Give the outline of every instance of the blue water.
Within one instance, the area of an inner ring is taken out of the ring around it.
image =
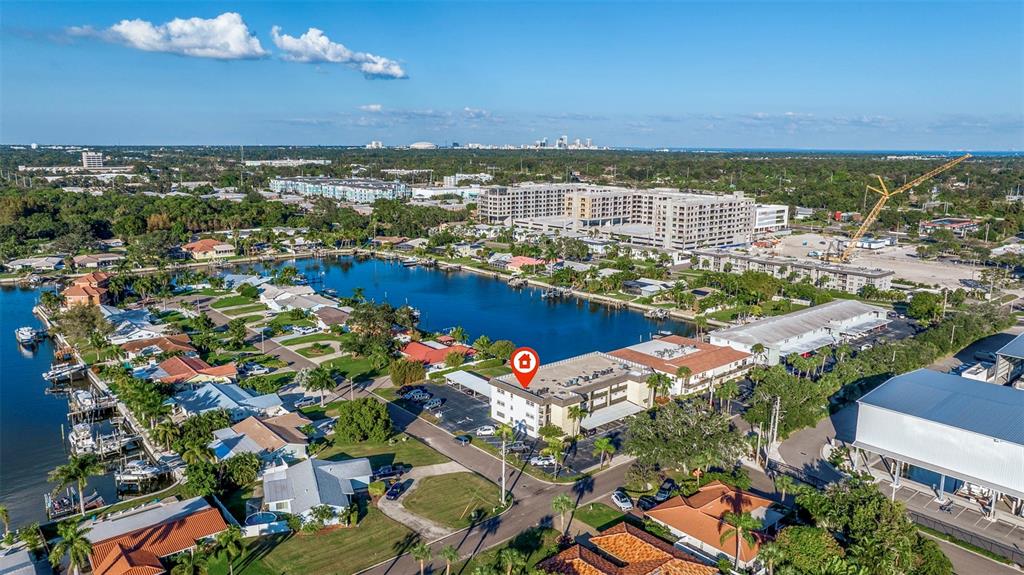
[[[67,461],[61,434],[61,424],[68,430],[66,397],[43,393],[48,385],[40,375],[50,368],[54,351],[49,340],[41,341],[33,351],[24,350],[15,340],[14,329],[23,326],[43,327],[31,312],[40,290],[0,287],[0,503],[8,507],[13,527],[46,520],[42,495],[54,487],[45,481],[49,471]],[[96,487],[108,502],[113,500],[114,491],[112,478],[105,476],[92,481],[87,492]]]
[[[468,272],[445,272],[429,268],[408,268],[395,261],[372,259],[362,261],[346,256],[321,260],[310,259],[250,267],[259,271],[268,271],[284,265],[295,265],[316,289],[333,288],[343,297],[351,295],[354,287],[362,287],[366,298],[398,305],[408,304],[421,310],[421,329],[441,330],[461,325],[468,333],[471,341],[484,333],[493,340],[504,339],[535,349],[544,363],[594,351],[609,351],[649,339],[661,329],[684,335],[692,333],[692,325],[678,321],[656,321],[644,317],[642,313],[574,299],[545,300],[540,297],[541,290],[536,288],[510,289],[505,281]]]

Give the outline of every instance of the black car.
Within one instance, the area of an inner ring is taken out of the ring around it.
[[[406,471],[405,467],[399,464],[400,465],[386,465],[378,468],[374,475],[377,480],[392,478],[401,476]]]
[[[640,497],[637,501],[637,506],[640,510],[645,511],[649,510],[657,506],[658,502],[653,497],[649,495],[645,495]]]
[[[678,487],[672,478],[666,478],[663,482],[654,496],[655,501],[660,502],[666,501],[671,496],[673,491]]]
[[[419,390],[420,391],[425,391],[425,388],[421,385],[407,385],[399,388],[397,392],[397,397],[402,397],[407,394],[413,391]]]
[[[386,499],[391,501],[395,500],[400,497],[402,493],[406,490],[406,481],[396,482],[389,487],[385,495]]]

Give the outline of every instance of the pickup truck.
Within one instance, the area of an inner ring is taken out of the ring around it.
[[[398,477],[404,474],[407,470],[404,465],[399,464],[394,465],[386,465],[378,468],[374,474],[375,480],[380,480]]]

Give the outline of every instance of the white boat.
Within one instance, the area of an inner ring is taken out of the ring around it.
[[[55,366],[51,366],[51,369],[43,374],[43,378],[47,380],[54,380],[66,378],[70,378],[78,372],[86,369],[86,365],[82,363],[76,363],[74,364],[67,364]]]
[[[401,260],[401,264],[406,267],[413,267],[421,263],[418,258],[413,257]]]
[[[90,391],[84,390],[75,390],[72,395],[75,402],[78,405],[79,409],[87,409],[93,407],[96,403],[93,395]]]
[[[80,423],[74,425],[69,435],[69,440],[75,453],[83,453],[94,452],[96,449],[96,444],[93,432],[93,425],[90,423]]]
[[[130,482],[143,480],[152,478],[162,473],[163,469],[159,466],[150,463],[144,460],[134,460],[126,463],[120,470],[115,473],[115,480],[119,482]]]
[[[20,327],[15,330],[15,335],[18,342],[23,345],[33,345],[40,337],[40,333],[35,329],[31,327]]]

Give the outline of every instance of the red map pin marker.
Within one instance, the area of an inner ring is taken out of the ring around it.
[[[524,389],[528,387],[538,370],[540,365],[538,353],[530,347],[520,347],[511,353],[511,367],[516,378]]]

